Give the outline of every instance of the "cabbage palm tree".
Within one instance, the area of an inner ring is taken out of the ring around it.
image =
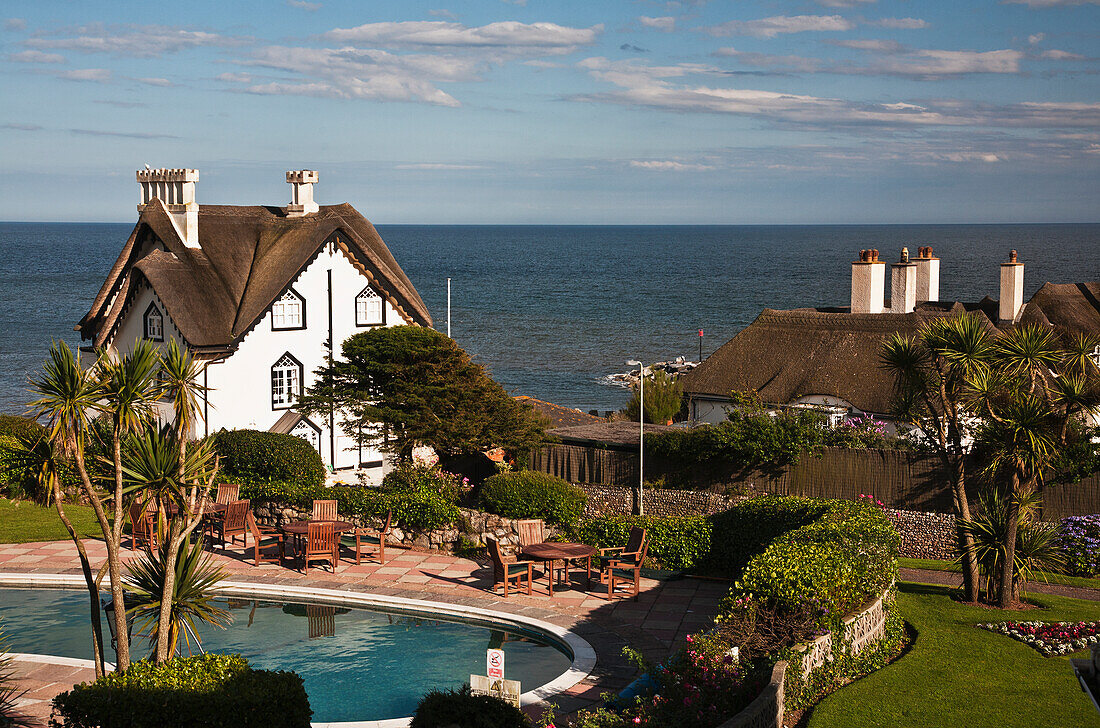
[[[945,467],[951,474],[951,487],[955,514],[958,525],[971,520],[967,483],[968,475],[966,466],[967,446],[973,415],[966,406],[971,379],[988,374],[993,352],[993,337],[986,323],[978,315],[970,314],[956,317],[932,319],[923,325],[913,337],[896,333],[885,342],[880,358],[880,365],[895,376],[897,414],[925,434]],[[967,602],[977,601],[979,594],[979,570],[974,556],[972,535],[960,526],[957,531],[958,548],[963,560],[964,591]]]
[[[129,352],[116,357],[101,353],[95,369],[100,385],[103,410],[110,418],[112,445],[111,460],[114,467],[114,486],[111,501],[113,512],[110,527],[104,531],[111,587],[116,607],[118,654],[118,668],[125,669],[129,664],[129,645],[125,636],[126,630],[120,550],[127,511],[124,505],[124,481],[122,461],[122,443],[125,437],[150,425],[155,419],[155,402],[158,395],[157,373],[160,359],[157,350],[148,340],[138,339]]]
[[[161,540],[163,545],[162,562],[170,564],[177,563],[177,556],[186,548],[192,532],[202,522],[205,495],[216,472],[211,442],[207,441],[187,450],[179,446],[175,432],[168,426],[158,428],[148,426],[142,435],[129,438],[124,449],[122,466],[127,492],[137,492],[136,497],[155,501],[161,514],[174,510],[175,514],[168,520],[166,534]],[[163,579],[157,599],[159,618],[154,656],[157,662],[163,662],[174,654],[171,643],[176,570],[163,570]],[[187,559],[181,556],[181,563]]]
[[[203,550],[201,541],[193,543],[187,539],[177,548],[174,559],[169,558],[169,542],[166,538],[155,552],[151,548],[135,563],[128,567],[130,572],[126,580],[131,594],[129,610],[139,634],[145,633],[154,644],[154,653],[158,662],[163,662],[177,653],[180,633],[184,632],[186,643],[190,645],[189,633],[198,639],[196,626],[201,623],[224,627],[230,622],[230,613],[215,604],[212,592],[214,585],[225,577],[225,571],[216,565]],[[169,607],[169,617],[166,627],[161,616],[164,605]],[[161,658],[160,653],[162,643],[166,645],[167,657]],[[169,564],[174,564],[174,568],[165,568]]]
[[[32,417],[46,421],[52,459],[63,453],[71,458],[79,475],[82,492],[92,506],[98,523],[105,536],[111,532],[111,526],[99,491],[92,485],[84,460],[85,443],[92,419],[100,410],[101,386],[94,376],[84,369],[66,343],[56,341],[51,347],[42,372],[29,378],[29,389],[39,397],[29,404]],[[67,516],[59,490],[59,479],[47,469],[58,515],[76,547],[89,594],[95,668],[97,676],[104,675],[99,589],[82,539]],[[122,615],[120,644],[125,642],[125,616],[121,594],[112,590],[117,614]]]

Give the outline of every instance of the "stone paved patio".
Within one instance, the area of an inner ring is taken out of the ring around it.
[[[587,679],[553,699],[561,715],[600,704],[600,693],[620,691],[636,674],[620,653],[627,643],[654,660],[662,659],[679,647],[688,633],[704,628],[713,620],[719,601],[728,591],[728,583],[687,578],[673,581],[643,579],[638,600],[606,600],[606,588],[595,579],[588,589],[582,572],[573,572],[568,589],[556,585],[552,599],[547,593],[546,578],[537,579],[531,596],[511,592],[506,600],[500,587],[493,591],[491,564],[435,552],[388,550],[385,566],[372,561],[357,565],[345,558],[335,572],[311,567],[308,577],[298,570],[274,564],[254,566],[239,547],[216,550],[216,558],[234,581],[313,586],[480,607],[537,618],[572,630],[590,642],[597,653],[597,665]],[[79,574],[75,548],[69,541],[0,545],[0,572]],[[23,710],[42,721],[49,715],[49,699],[73,684],[90,678],[90,670],[52,667],[17,662],[15,666],[29,692]],[[86,544],[92,563],[98,566],[106,557],[102,542],[90,541]],[[137,553],[126,549],[125,558],[133,558]]]

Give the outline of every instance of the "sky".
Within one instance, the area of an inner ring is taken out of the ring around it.
[[[1100,222],[1100,0],[841,0],[688,2],[539,0],[483,1],[192,0],[174,3],[83,0],[7,1],[0,10],[0,221],[131,221],[139,197],[133,171],[145,166],[199,168],[198,202],[284,205],[290,199],[284,171],[316,168],[318,203],[350,202],[375,223],[740,224]]]

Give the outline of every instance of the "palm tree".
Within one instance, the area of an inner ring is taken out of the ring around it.
[[[123,670],[130,664],[123,596],[120,549],[127,512],[124,506],[124,481],[122,461],[122,443],[124,438],[150,424],[155,418],[155,403],[158,393],[157,375],[159,356],[155,347],[148,340],[138,339],[128,353],[116,358],[102,351],[95,368],[100,385],[103,402],[102,408],[111,421],[112,452],[111,458],[114,468],[114,488],[111,502],[113,513],[110,529],[104,532],[112,592],[115,599],[118,641],[118,667]]]
[[[656,370],[647,375],[643,374],[648,381],[644,382],[645,392],[645,422],[666,425],[681,409],[683,396],[683,383],[662,370]],[[631,398],[623,411],[627,419],[637,421],[639,417],[639,386],[633,385]]]
[[[1013,574],[1020,504],[1023,497],[1037,489],[1045,470],[1066,445],[1070,420],[1084,413],[1095,413],[1100,402],[1100,375],[1081,349],[1091,343],[1090,337],[1072,337],[1067,347],[1063,345],[1052,328],[1034,325],[1016,327],[996,340],[994,350],[995,372],[972,379],[972,401],[986,412],[990,421],[982,437],[992,450],[989,472],[1007,482],[1008,515],[1004,538],[1004,555],[998,592],[998,606],[1008,609],[1013,597]]]
[[[924,324],[913,337],[896,333],[885,342],[880,358],[881,366],[894,374],[896,383],[896,408],[899,415],[926,435],[944,466],[951,474],[952,495],[957,525],[971,520],[967,483],[967,445],[973,416],[966,405],[970,380],[988,373],[993,351],[993,338],[985,322],[977,315],[972,314],[957,317],[934,319]],[[974,557],[972,536],[960,525],[957,530],[958,547],[963,559],[964,592],[967,601],[976,602],[979,595],[978,564]]]
[[[212,595],[212,587],[225,577],[225,572],[204,553],[201,542],[184,541],[182,547],[177,547],[174,560],[169,557],[169,542],[164,540],[156,552],[148,548],[138,562],[130,566],[127,581],[131,594],[131,606],[129,612],[133,615],[138,632],[146,634],[154,644],[158,662],[165,661],[159,655],[161,643],[167,645],[168,658],[176,654],[181,630],[185,635],[185,640],[190,647],[189,633],[198,640],[196,626],[201,623],[224,627],[231,621],[229,612],[217,606]],[[169,608],[169,619],[166,626],[162,619],[162,610],[166,603]],[[174,563],[174,569],[165,567]]]
[[[70,456],[79,474],[83,494],[91,504],[105,538],[110,532],[111,526],[98,490],[92,485],[84,460],[85,439],[93,416],[100,410],[101,385],[80,364],[71,349],[63,342],[53,342],[41,375],[29,377],[29,388],[39,396],[29,406],[33,417],[47,421],[47,438],[55,455],[59,452]],[[50,480],[54,504],[60,518],[76,547],[89,594],[94,658],[97,677],[104,674],[99,591],[83,541],[65,513],[59,481],[54,471]],[[115,609],[125,619],[121,592],[114,593]],[[125,635],[125,624],[123,620],[120,634]]]
[[[167,522],[166,536],[161,539],[164,549],[163,562],[169,564],[176,563],[177,556],[189,541],[189,537],[202,520],[205,502],[204,497],[217,471],[210,441],[204,442],[188,450],[179,446],[175,432],[168,426],[160,428],[148,427],[142,435],[129,438],[123,451],[123,471],[126,483],[126,492],[138,491],[137,497],[156,501],[159,513],[176,512]],[[158,663],[169,659],[174,653],[170,646],[170,625],[174,608],[175,570],[168,570],[163,573],[162,591],[158,596],[159,620],[155,658]]]

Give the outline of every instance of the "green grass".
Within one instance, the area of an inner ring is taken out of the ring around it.
[[[899,604],[904,618],[917,632],[910,650],[895,662],[823,699],[814,709],[808,720],[808,728],[851,728],[897,726],[992,728],[1031,728],[1037,726],[1073,726],[1077,728],[1100,727],[1100,715],[1079,686],[1066,656],[1047,658],[1021,642],[972,626],[981,622],[1016,620],[1066,621],[1100,619],[1100,603],[1045,595],[1033,595],[1031,599],[1043,609],[1007,612],[963,605],[952,600],[946,587],[902,583],[899,588]]]
[[[1031,583],[1047,583],[1100,589],[1100,579],[1096,578],[1078,577],[1043,571],[1037,571]],[[901,558],[898,565],[903,568],[925,569],[927,570],[961,572],[960,566],[950,561],[926,559]]]
[[[29,501],[0,498],[0,543],[19,543],[45,541],[68,540],[69,536],[54,507],[47,508]],[[86,536],[102,536],[101,532],[91,507],[71,504],[65,504],[65,512],[79,534]]]

